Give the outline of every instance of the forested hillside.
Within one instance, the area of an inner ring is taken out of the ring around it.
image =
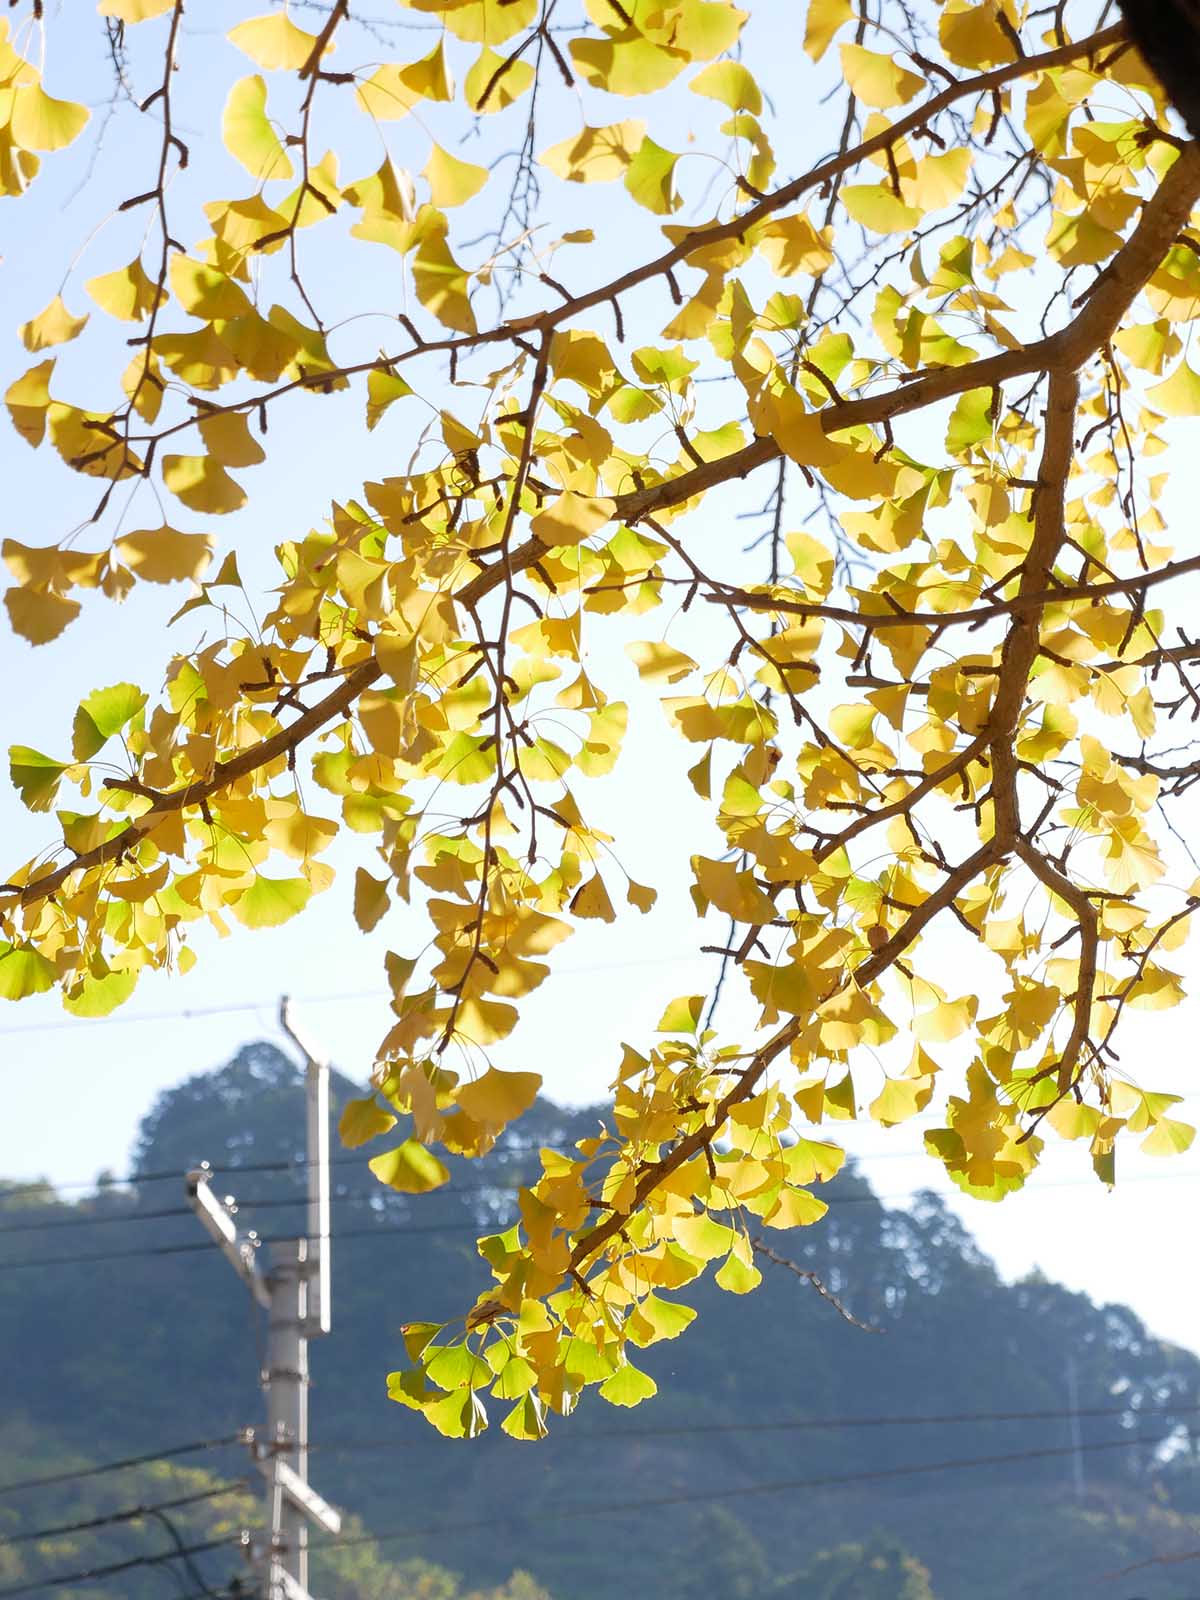
[[[1179,1600],[1200,1586],[1199,1565],[1140,1564],[1200,1548],[1200,1360],[1150,1337],[1133,1314],[1034,1279],[1009,1287],[933,1195],[906,1209],[886,1208],[854,1171],[823,1187],[831,1215],[818,1227],[770,1242],[821,1280],[872,1333],[855,1326],[786,1268],[762,1262],[768,1280],[745,1302],[703,1281],[682,1292],[702,1317],[692,1336],[644,1352],[661,1392],[633,1415],[589,1396],[537,1446],[492,1433],[473,1444],[446,1441],[385,1397],[385,1374],[403,1364],[400,1323],[453,1314],[483,1282],[473,1240],[481,1224],[507,1222],[530,1143],[563,1144],[595,1129],[596,1115],[542,1104],[520,1123],[520,1137],[455,1175],[451,1190],[411,1199],[380,1188],[360,1153],[336,1156],[333,1335],[312,1347],[313,1482],[353,1517],[347,1547],[314,1557],[313,1591],[327,1600],[625,1600],[631,1591],[677,1600],[1004,1600],[1022,1596]],[[169,1499],[187,1501],[168,1515],[187,1544],[229,1539],[256,1517],[258,1484],[211,1494],[249,1474],[244,1449],[225,1442],[127,1470],[3,1492],[3,1485],[205,1441],[224,1441],[262,1416],[257,1380],[263,1336],[250,1300],[185,1208],[181,1173],[206,1158],[239,1201],[241,1225],[283,1239],[303,1225],[303,1096],[297,1069],[262,1042],[161,1098],[142,1124],[134,1180],[80,1195],[14,1185],[0,1191],[0,1454],[0,1535],[7,1539]],[[152,1518],[0,1545],[0,1589],[172,1550],[170,1530]],[[133,1567],[86,1586],[34,1589],[67,1600],[225,1592],[241,1561],[232,1541],[182,1561]],[[1077,1374],[1084,1483],[1076,1484],[1064,1385],[1068,1356]]]

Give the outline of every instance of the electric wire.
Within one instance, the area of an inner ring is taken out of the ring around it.
[[[87,1215],[76,1218],[53,1218],[0,1225],[0,1238],[61,1229],[79,1229],[185,1218],[195,1214],[190,1206],[180,1205],[96,1216]],[[246,1197],[236,1199],[235,1214],[257,1209],[275,1209],[308,1205],[307,1193],[289,1196]],[[492,1180],[468,1185],[452,1185],[438,1192],[445,1198],[473,1194],[516,1193],[518,1186]],[[1200,1169],[1162,1173],[1133,1174],[1122,1180],[1122,1186],[1163,1181],[1180,1182],[1200,1178]],[[331,1205],[362,1204],[383,1196],[378,1190],[332,1193],[329,1199]],[[1082,1177],[1042,1182],[1032,1193],[1067,1188],[1095,1188],[1095,1178]],[[908,1192],[891,1195],[830,1196],[830,1204],[861,1204],[909,1198]],[[947,1190],[927,1190],[938,1195],[949,1194]],[[179,1180],[180,1175],[177,1171],[169,1175]],[[927,1191],[913,1189],[913,1194]]]
[[[99,1198],[107,1192],[105,1188],[96,1186],[96,1179],[74,1180],[58,1183],[38,1179],[0,1191],[0,1203],[16,1202],[51,1189],[56,1193],[86,1189],[94,1191],[94,1197]],[[214,1179],[217,1174],[233,1176],[248,1173],[302,1173],[317,1160],[297,1157],[269,1161],[240,1163],[214,1169]],[[136,1186],[167,1181],[181,1181],[183,1174],[179,1167],[146,1172],[133,1172],[110,1180],[111,1186]],[[541,1148],[569,1154],[575,1147],[569,1145],[539,1144],[526,1146],[508,1146],[492,1152],[489,1159],[513,1159],[534,1154]],[[342,1154],[330,1157],[330,1166],[361,1165],[363,1158],[360,1154]],[[870,1159],[897,1158],[906,1153],[888,1151]]]
[[[228,1481],[204,1490],[150,1504],[140,1504],[88,1519],[0,1536],[0,1547],[30,1542],[117,1525],[217,1498],[247,1486],[247,1480],[243,1478]]]
[[[182,1566],[193,1582],[199,1585],[202,1591],[216,1600],[214,1592],[208,1585],[172,1518],[168,1516],[164,1505],[147,1508],[147,1515],[160,1522],[174,1545]],[[168,1569],[177,1580],[179,1575],[174,1567]]]
[[[156,1463],[188,1454],[224,1447],[238,1442],[240,1435],[234,1434],[216,1438],[193,1441],[96,1465],[8,1482],[0,1484],[0,1495],[20,1490],[48,1487],[71,1481],[98,1476],[143,1465]]]
[[[629,1501],[574,1507],[540,1507],[533,1513],[510,1512],[491,1516],[346,1537],[309,1544],[313,1555],[326,1550],[395,1542],[451,1532],[461,1532],[544,1519],[549,1513],[555,1521],[578,1520],[693,1504],[890,1480],[946,1471],[964,1471],[1073,1455],[1077,1452],[1094,1453],[1160,1442],[1134,1437],[1120,1440],[1044,1448],[875,1469],[649,1497]],[[154,1566],[229,1545],[234,1539],[225,1537],[183,1546],[178,1549],[0,1589],[0,1600],[76,1583],[91,1582],[143,1566]]]
[[[12,1600],[12,1597],[35,1594],[44,1589],[56,1588],[81,1583],[91,1583],[141,1567],[152,1567],[219,1548],[228,1548],[232,1540],[227,1536],[197,1543],[147,1556],[134,1557],[123,1561],[70,1573],[44,1577],[34,1581],[0,1589],[0,1600]]]
[[[563,1439],[615,1438],[632,1440],[697,1435],[753,1434],[777,1431],[838,1431],[862,1428],[997,1424],[1130,1417],[1138,1421],[1153,1417],[1178,1418],[1200,1414],[1200,1403],[1153,1406],[1126,1405],[861,1416],[807,1417],[724,1423],[671,1424],[594,1429],[572,1429]],[[237,1434],[175,1446],[67,1472],[0,1484],[0,1493],[43,1487],[175,1458],[184,1454],[231,1446],[243,1442],[243,1436]],[[309,1453],[333,1454],[425,1448],[425,1440],[373,1439],[334,1440],[310,1443]]]
[[[117,1013],[101,1018],[66,1017],[50,1021],[0,1028],[0,1038],[83,1028],[123,1026],[147,1023],[197,1019],[220,1015],[246,1014],[275,1007],[277,1000],[260,999],[121,1015]],[[608,962],[559,969],[559,977],[586,976],[605,971],[625,970],[636,967],[676,966],[696,962],[707,965],[702,957],[690,952],[685,954]],[[289,996],[298,1006],[341,1004],[393,998],[393,990],[378,985],[371,989],[325,993],[301,997]]]
[[[208,1239],[111,1251],[92,1252],[44,1258],[36,1256],[0,1261],[3,1271],[104,1264],[119,1261],[199,1253],[219,1248],[214,1240]],[[454,1233],[479,1233],[497,1218],[480,1221],[387,1224],[382,1221],[363,1228],[342,1228],[331,1236],[340,1242],[366,1238],[379,1238]],[[855,1205],[907,1204],[922,1194],[932,1194],[937,1198],[952,1198],[951,1191],[926,1189],[889,1194],[867,1193],[829,1196],[826,1201],[831,1211]],[[1030,1193],[1039,1194],[1055,1189],[1093,1186],[1094,1179],[1084,1178],[1044,1183]],[[449,1189],[441,1192],[447,1197],[453,1194],[509,1192],[504,1185],[492,1183],[473,1188]],[[256,1245],[286,1243],[299,1236],[294,1232],[254,1235]],[[259,1205],[307,1205],[307,1196],[263,1201]],[[340,1202],[362,1201],[361,1194],[329,1197]],[[1191,1172],[1175,1176],[1190,1179],[1200,1175]],[[179,1208],[180,1216],[190,1214],[190,1208]],[[249,1206],[250,1202],[239,1202],[238,1210]]]
[[[925,1463],[914,1463],[860,1471],[671,1494],[597,1505],[540,1508],[530,1513],[514,1512],[419,1527],[356,1535],[309,1544],[314,1555],[327,1550],[386,1543],[545,1519],[548,1514],[556,1521],[579,1520],[692,1504],[885,1481],[948,1471],[965,1471],[1161,1443],[1136,1436],[1119,1440],[1032,1449]],[[93,1581],[145,1566],[154,1566],[228,1546],[235,1540],[228,1536],[124,1561],[0,1589],[0,1600],[11,1600],[40,1590]]]
[[[760,1422],[700,1423],[570,1430],[567,1439],[619,1439],[626,1440],[799,1431],[841,1431],[862,1428],[970,1425],[1132,1417],[1138,1420],[1155,1417],[1176,1419],[1200,1414],[1200,1403],[1187,1403],[1174,1406],[1152,1407],[1111,1407],[915,1414],[884,1416],[817,1418],[789,1418]],[[395,1449],[424,1449],[424,1440],[336,1440],[309,1444],[310,1453],[336,1454]]]
[[[263,1591],[257,1586],[251,1586],[236,1578],[230,1580],[229,1584],[216,1589],[206,1586],[178,1595],[177,1600],[260,1600]]]
[[[832,1474],[708,1490],[690,1491],[597,1505],[559,1507],[541,1504],[529,1513],[511,1512],[461,1521],[432,1524],[416,1528],[390,1530],[380,1534],[363,1534],[310,1544],[310,1553],[374,1543],[378,1544],[520,1523],[585,1519],[665,1508],[686,1504],[711,1502],[815,1489],[836,1488],[947,1471],[964,1471],[1074,1455],[1077,1451],[1093,1453],[1161,1442],[1137,1438],[1017,1451],[992,1455],[895,1466],[850,1473]]]

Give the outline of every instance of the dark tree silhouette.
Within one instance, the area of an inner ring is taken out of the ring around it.
[[[1121,0],[1121,8],[1132,36],[1162,82],[1175,108],[1183,118],[1193,137],[1200,138],[1200,0]]]

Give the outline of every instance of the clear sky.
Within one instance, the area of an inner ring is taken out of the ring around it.
[[[356,932],[348,905],[354,857],[339,849],[336,885],[304,915],[281,929],[227,939],[200,934],[198,967],[184,980],[148,975],[124,1013],[94,1024],[67,1018],[52,995],[6,1008],[0,1016],[0,1175],[70,1182],[124,1166],[138,1120],[161,1090],[224,1061],[248,1038],[276,1036],[274,1009],[285,991],[345,1072],[364,1078],[389,1020],[381,954],[423,940],[416,914],[398,908],[369,939]],[[650,705],[613,775],[590,789],[597,818],[619,836],[621,859],[634,878],[660,889],[653,915],[584,926],[556,959],[556,979],[529,1000],[521,1028],[496,1054],[497,1064],[541,1071],[549,1094],[576,1103],[602,1099],[623,1039],[643,1043],[671,995],[711,989],[715,962],[700,955],[687,897],[687,850],[717,839]],[[954,1207],[1010,1276],[1037,1268],[1097,1298],[1129,1302],[1157,1333],[1200,1350],[1200,1265],[1190,1243],[1200,1171],[1200,1148],[1169,1163],[1141,1157],[1131,1141],[1111,1195],[1094,1182],[1083,1147],[1055,1148],[1025,1192],[995,1208],[950,1192]],[[422,417],[400,405],[369,440],[360,429],[360,396],[350,406],[303,397],[278,427],[290,446],[249,477],[250,505],[215,531],[242,553],[244,574],[265,580],[269,547],[319,521],[331,497],[355,494],[364,478],[402,470]],[[36,651],[0,629],[0,736],[51,750],[63,748],[79,697],[94,687],[128,679],[152,690],[162,681],[163,626],[182,594],[144,587],[120,610],[96,600],[60,642]],[[26,362],[12,327],[42,308],[72,252],[153,158],[143,123],[127,112],[110,123],[93,169],[94,137],[51,168],[28,199],[0,210],[0,369],[13,376]],[[0,423],[0,532],[34,544],[58,537],[89,511],[95,492],[47,455],[34,455]],[[238,192],[235,170],[202,136],[205,69],[230,66],[221,34],[246,8],[217,0],[193,11],[185,33],[184,136],[194,143],[191,196]],[[835,137],[826,114],[795,103],[772,40],[795,46],[795,0],[757,4],[747,49],[766,66],[781,120],[775,139],[785,177]],[[1198,1114],[1195,1002],[1176,1012],[1133,1016],[1124,1037],[1123,1063],[1138,1079],[1187,1095],[1185,1113]],[[918,1187],[949,1187],[921,1148],[921,1125],[885,1132],[868,1123],[837,1126],[881,1194],[902,1198]],[[627,208],[592,186],[572,193],[555,227],[595,226],[601,259],[560,256],[573,281],[599,281],[633,251]],[[103,125],[108,88],[100,33],[80,27],[55,64],[48,87],[94,104],[93,130]],[[394,256],[369,246],[357,252],[354,282],[339,285],[348,306],[396,307]],[[94,241],[66,292],[75,310],[85,303],[80,280],[128,260],[134,235],[120,219]],[[27,816],[0,784],[5,862],[11,866],[47,841],[49,818]],[[732,518],[759,505],[768,487],[750,483],[706,508],[702,536],[718,545],[749,536]],[[402,122],[390,130],[396,159],[420,167],[428,135]],[[687,116],[711,142],[711,107],[672,110],[665,132],[685,148]],[[63,352],[81,380],[103,382],[103,350]],[[569,103],[550,112],[542,147],[563,136],[578,114]],[[614,647],[605,677],[635,696],[636,676]],[[496,121],[487,130],[489,151],[501,152],[515,125]],[[394,54],[422,54],[431,41],[396,33]],[[156,525],[157,507],[131,506],[125,527]],[[1168,506],[1183,511],[1195,475],[1185,470]],[[172,649],[196,643],[194,618],[175,628]],[[344,164],[354,176],[379,161],[363,148]],[[1198,988],[1195,950],[1182,953],[1189,989]],[[734,993],[719,1020],[735,1028],[739,1004]],[[662,623],[631,625],[627,637],[643,637]],[[645,111],[619,103],[609,118]],[[489,158],[469,146],[458,153],[473,161]],[[651,241],[655,224],[647,218],[639,238]]]

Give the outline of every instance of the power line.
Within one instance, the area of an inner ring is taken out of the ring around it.
[[[107,1214],[100,1216],[60,1217],[0,1225],[0,1237],[61,1229],[76,1229],[192,1217],[193,1213],[187,1205]],[[517,1186],[494,1181],[484,1181],[477,1184],[448,1186],[439,1191],[430,1191],[445,1198],[470,1194],[517,1193]],[[237,1202],[237,1212],[307,1205],[305,1195],[240,1198]],[[1123,1180],[1124,1185],[1166,1181],[1189,1181],[1200,1177],[1200,1169],[1186,1171],[1134,1174]],[[369,1204],[372,1199],[387,1199],[380,1189],[331,1194],[329,1202],[334,1205]],[[866,1195],[830,1196],[829,1204],[863,1204],[908,1198],[908,1192],[891,1195],[878,1195],[873,1192]],[[1045,1181],[1032,1191],[1095,1186],[1094,1177]],[[228,1170],[267,1171],[267,1163],[263,1166]],[[290,1170],[290,1164],[273,1164],[272,1170]],[[950,1195],[949,1190],[928,1190],[939,1195]],[[181,1174],[177,1171],[168,1175],[178,1180]],[[903,1153],[887,1151],[886,1155],[898,1155]],[[533,1152],[519,1151],[511,1154],[529,1154]],[[336,1158],[332,1165],[347,1158]]]
[[[1073,1455],[1076,1446],[1063,1446],[928,1463],[911,1464],[852,1473],[835,1474],[695,1492],[688,1492],[607,1504],[575,1507],[539,1506],[536,1512],[513,1512],[461,1521],[428,1525],[424,1527],[353,1536],[312,1546],[314,1552],[374,1543],[379,1544],[429,1536],[537,1521],[577,1520],[699,1503],[824,1488],[832,1488],[947,1471],[961,1471]],[[1080,1446],[1084,1451],[1095,1452],[1156,1443],[1150,1440],[1132,1438]]]
[[[262,1591],[258,1587],[245,1586],[235,1577],[229,1585],[216,1589],[207,1586],[187,1592],[177,1597],[177,1600],[261,1600]]]
[[[188,1548],[173,1519],[168,1515],[163,1505],[148,1508],[147,1514],[160,1522],[175,1547],[176,1552],[185,1570],[195,1584],[200,1585],[201,1591],[213,1600],[217,1600],[213,1590],[209,1587],[192,1554]],[[171,1569],[174,1578],[178,1581],[178,1573]]]
[[[37,1529],[0,1537],[0,1546],[20,1544],[124,1523],[217,1498],[246,1486],[246,1479],[228,1480],[212,1488],[148,1505],[141,1504],[89,1519]]]
[[[247,1584],[235,1577],[226,1586],[216,1589],[206,1586],[181,1594],[175,1600],[262,1600],[262,1590],[255,1585]]]
[[[273,1006],[275,1001],[249,1000],[189,1008],[174,1008],[151,1012],[123,1014],[119,1012],[100,1018],[65,1017],[57,1020],[0,1028],[0,1037],[24,1036],[83,1027],[123,1026],[257,1012]],[[563,978],[641,967],[676,966],[694,962],[704,963],[704,957],[690,953],[560,968],[556,976]],[[291,998],[300,1006],[340,1004],[393,998],[391,988],[376,987],[364,990],[334,992]]]
[[[181,1181],[182,1174],[179,1166],[158,1171],[129,1173],[109,1180],[109,1186],[97,1187],[95,1179],[84,1179],[55,1183],[48,1180],[38,1180],[0,1191],[0,1204],[19,1201],[30,1195],[36,1195],[48,1189],[56,1193],[85,1189],[93,1190],[95,1194],[84,1198],[99,1198],[107,1194],[110,1187],[143,1185],[167,1181]],[[240,1163],[216,1168],[222,1176],[234,1176],[247,1173],[304,1173],[310,1164],[306,1158],[292,1157],[268,1161]],[[506,1159],[534,1155],[543,1148],[562,1153],[572,1153],[574,1145],[540,1144],[524,1146],[507,1146],[489,1153],[489,1159]],[[364,1156],[359,1153],[331,1157],[330,1166],[361,1165]],[[888,1151],[870,1159],[897,1158],[908,1153]]]
[[[200,1252],[217,1248],[212,1240],[207,1240],[44,1258],[36,1256],[0,1262],[3,1271],[85,1265]],[[377,1225],[339,1230],[336,1236],[340,1241],[367,1238],[464,1232],[477,1234],[489,1224],[485,1222],[404,1223],[398,1226]],[[925,1190],[889,1194],[828,1195],[826,1201],[831,1211],[854,1205],[884,1205],[895,1202],[908,1202],[924,1193],[940,1198],[954,1198],[951,1190]],[[1094,1179],[1082,1178],[1042,1184],[1031,1192],[1038,1195],[1057,1188],[1092,1187]],[[282,1243],[296,1237],[295,1232],[258,1235],[259,1245]],[[506,1191],[501,1184],[485,1184],[479,1190],[447,1189],[442,1194]],[[264,1201],[259,1204],[303,1204],[302,1198],[294,1200]],[[361,1196],[332,1196],[331,1200],[362,1200]],[[1190,1171],[1177,1177],[1191,1179],[1200,1175]],[[18,1228],[0,1229],[0,1233],[22,1231]],[[1143,1181],[1153,1181],[1150,1175]]]
[[[192,1209],[186,1205],[72,1218],[54,1218],[0,1225],[0,1237],[38,1231],[84,1228],[95,1226],[152,1221],[194,1216]],[[467,1185],[449,1185],[438,1191],[442,1196],[496,1193],[517,1193],[519,1186],[493,1180]],[[302,1194],[287,1196],[254,1197],[237,1199],[236,1208],[238,1212],[251,1208],[272,1209],[307,1204],[307,1196]],[[361,1191],[331,1194],[330,1204],[367,1203],[376,1198],[385,1199],[382,1189],[374,1188]],[[176,1172],[170,1175],[180,1180],[180,1174]]]
[[[90,1583],[141,1567],[151,1567],[218,1548],[228,1548],[232,1540],[227,1536],[152,1555],[132,1558],[125,1561],[66,1574],[40,1578],[34,1582],[15,1585],[0,1589],[0,1600],[8,1600],[12,1597],[35,1594],[42,1590],[80,1583]]]
[[[565,1437],[573,1439],[622,1438],[629,1439],[785,1431],[838,1431],[844,1429],[1060,1421],[1075,1415],[1087,1419],[1132,1417],[1137,1420],[1153,1417],[1173,1418],[1200,1414],[1200,1403],[1183,1403],[1171,1406],[1141,1407],[1131,1405],[1084,1408],[978,1411],[814,1418],[786,1418],[763,1422],[704,1423],[604,1429],[572,1429]],[[183,1455],[231,1446],[242,1441],[240,1434],[190,1442],[79,1469],[0,1484],[0,1494],[55,1485],[176,1458]],[[332,1441],[309,1448],[332,1454],[425,1448],[422,1440],[377,1439]]]
[[[838,1431],[869,1428],[1059,1421],[1075,1416],[1088,1419],[1132,1417],[1138,1420],[1151,1417],[1176,1418],[1200,1414],[1200,1404],[1191,1403],[1165,1407],[1099,1407],[1091,1408],[913,1414],[886,1416],[781,1419],[765,1422],[709,1423],[571,1430],[567,1436],[571,1439],[640,1439],[762,1433],[780,1431]],[[394,1449],[423,1448],[422,1441],[389,1440],[339,1440],[312,1446],[314,1450],[335,1454]]]
[[[1079,1449],[1091,1453],[1160,1443],[1139,1437],[1060,1447],[1050,1447],[928,1463],[916,1463],[849,1473],[835,1474],[668,1495],[590,1506],[548,1508],[555,1520],[577,1520],[685,1505],[814,1489],[844,1487],[947,1471],[963,1471],[1063,1457]],[[174,1559],[183,1559],[229,1545],[229,1537],[183,1545],[169,1551],[0,1589],[0,1600],[36,1593],[39,1589],[91,1582],[141,1567],[157,1566]],[[537,1513],[513,1513],[342,1538],[313,1547],[315,1551],[387,1543],[452,1532],[462,1532],[544,1518],[548,1509],[542,1506]]]
[[[234,1434],[218,1438],[194,1441],[93,1466],[0,1484],[0,1495],[19,1490],[47,1487],[82,1478],[97,1476],[202,1451],[224,1447],[239,1442],[239,1435]]]
[[[103,1264],[117,1261],[156,1258],[210,1251],[218,1247],[212,1239],[203,1239],[183,1243],[45,1258],[35,1257],[0,1262],[0,1271],[9,1272],[24,1269]],[[367,1228],[341,1230],[336,1236],[339,1241],[359,1238],[433,1234],[451,1232],[479,1233],[482,1224],[470,1222],[411,1224],[400,1227],[371,1226]],[[294,1232],[277,1234],[259,1235],[257,1241],[261,1245],[285,1243],[298,1237]]]

